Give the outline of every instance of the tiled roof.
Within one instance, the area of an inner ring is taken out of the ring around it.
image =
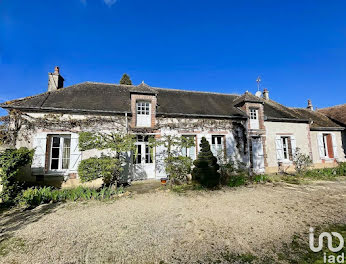
[[[317,110],[317,111],[322,113],[324,114],[330,118],[335,122],[338,123],[343,126],[346,127],[346,104],[342,104],[344,105],[337,105],[332,107],[324,108]]]

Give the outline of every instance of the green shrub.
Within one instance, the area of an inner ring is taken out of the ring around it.
[[[252,177],[253,181],[254,182],[258,183],[263,182],[267,182],[268,180],[268,176],[264,174],[257,174]]]
[[[43,204],[53,202],[76,201],[80,200],[81,201],[94,199],[95,200],[106,200],[111,199],[115,196],[123,192],[122,188],[115,189],[111,187],[104,187],[99,190],[80,186],[79,187],[70,189],[54,189],[51,187],[34,187],[23,190],[20,196],[20,204],[31,208]]]
[[[192,159],[189,157],[179,156],[177,157],[170,157],[165,159],[166,168],[166,172],[170,179],[173,183],[179,183],[179,184],[183,183],[187,181],[187,176],[190,172],[191,174]]]
[[[303,154],[300,149],[301,148],[296,148],[296,150],[293,156],[293,163],[297,172],[298,173],[302,173],[306,171],[312,164],[312,160],[309,155]]]
[[[43,187],[37,188],[39,187],[35,187],[33,188],[29,188],[23,191],[20,198],[20,204],[25,205],[32,207],[34,207],[44,203],[49,203],[52,199],[52,191],[50,187]]]
[[[196,160],[193,163],[195,166],[192,172],[193,181],[194,180],[200,183],[203,187],[211,188],[215,187],[220,184],[220,174],[218,171],[220,167],[217,162],[217,158],[211,153],[209,142],[203,136],[200,145],[201,149]]]
[[[94,180],[100,178],[102,178],[104,182],[107,186],[111,185],[116,184],[116,180],[119,176],[122,170],[121,165],[119,159],[107,156],[101,156],[100,158],[94,157],[87,159],[81,161],[78,168],[78,173],[80,178],[82,182],[86,182]]]
[[[232,175],[229,179],[229,183],[227,184],[231,187],[237,187],[243,185],[245,185],[247,182],[247,174],[241,173],[240,174]]]
[[[0,153],[0,184],[4,187],[0,194],[0,198],[2,202],[11,204],[15,203],[16,198],[23,188],[24,184],[18,181],[17,177],[18,177],[21,168],[31,164],[34,153],[34,150],[29,150],[26,148],[22,148],[18,149],[8,149]]]

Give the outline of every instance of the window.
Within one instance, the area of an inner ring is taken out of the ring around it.
[[[51,138],[51,142],[50,163],[50,169],[53,170],[66,170],[70,168],[71,139],[69,135],[58,135],[56,136],[52,136]]]
[[[330,158],[334,158],[333,142],[332,135],[330,134],[322,134],[323,150],[323,157]]]
[[[292,160],[292,151],[290,137],[281,137],[283,152],[283,158],[286,160]]]
[[[259,124],[258,109],[250,108],[250,129],[259,129]]]
[[[250,109],[250,119],[256,119],[257,121],[257,110],[255,109]]]
[[[150,107],[149,108],[150,103],[148,102],[137,102],[136,106],[137,108],[137,114],[140,115],[149,115]]]
[[[151,125],[151,104],[150,102],[142,101],[137,101],[136,104],[136,114],[137,126],[140,127],[150,127]]]
[[[282,135],[277,135],[276,138],[276,144],[277,158],[279,162],[284,162],[291,161],[293,160],[293,156],[296,150],[296,140],[294,136],[292,135],[288,135],[280,136]]]
[[[185,147],[182,148],[182,156],[189,157],[193,160],[197,159],[196,158],[196,145],[190,147],[189,148]],[[192,135],[184,135],[183,137],[187,139],[192,140],[195,144],[196,140],[196,136]]]
[[[137,142],[135,143],[136,147],[136,150],[133,156],[133,162],[136,164],[148,164],[153,163],[153,147],[149,146],[149,137],[151,136],[145,135],[137,135]]]
[[[218,160],[223,159],[224,157],[224,136],[222,135],[213,135],[212,138],[212,144],[211,149],[214,156],[218,158]]]

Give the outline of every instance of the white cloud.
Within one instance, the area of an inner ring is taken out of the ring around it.
[[[118,1],[116,0],[104,0],[104,3],[109,7],[110,7],[116,3]]]

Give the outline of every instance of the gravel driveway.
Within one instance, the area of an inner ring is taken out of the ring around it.
[[[308,185],[268,184],[209,192],[203,191],[191,191],[184,194],[180,194],[164,191],[123,197],[115,201],[107,202],[83,202],[45,205],[30,211],[10,211],[0,216],[0,229],[4,240],[0,263],[152,263],[176,263],[213,262],[221,252],[247,253],[255,255],[269,254],[272,249],[279,246],[284,242],[290,241],[295,232],[307,232],[310,226],[332,223],[346,223],[346,181],[338,182],[320,182]]]

